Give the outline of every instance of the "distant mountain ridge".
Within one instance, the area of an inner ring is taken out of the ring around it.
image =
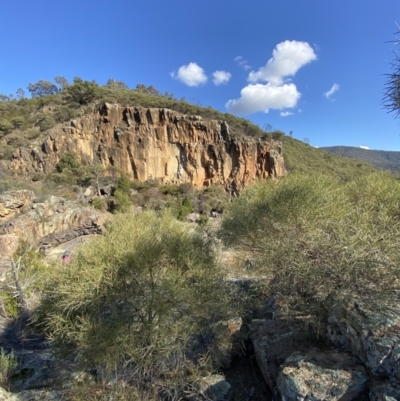
[[[361,160],[371,164],[382,170],[388,170],[396,172],[400,172],[400,151],[394,151],[372,150],[355,147],[345,146],[334,146],[330,147],[320,147],[320,149],[325,151],[347,157]]]

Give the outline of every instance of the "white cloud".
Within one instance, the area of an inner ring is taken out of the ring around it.
[[[249,61],[245,60],[242,56],[238,56],[234,58],[234,61],[241,67],[245,70],[251,69],[251,67],[248,62]]]
[[[284,111],[285,112],[281,112],[280,115],[280,116],[284,117],[289,116],[294,114],[292,112]]]
[[[291,41],[287,40],[278,44],[273,51],[272,58],[269,59],[266,65],[255,72],[251,71],[248,78],[249,82],[255,83],[260,81],[269,82],[275,85],[282,85],[284,77],[294,76],[300,68],[317,59],[317,57],[312,47],[307,42]]]
[[[231,73],[224,71],[220,71],[218,70],[213,73],[213,81],[216,86],[228,83],[231,77]]]
[[[227,109],[234,113],[245,114],[257,112],[259,111],[268,112],[270,108],[279,109],[295,107],[301,95],[297,90],[296,86],[292,83],[286,84],[279,86],[275,86],[268,83],[267,85],[258,84],[245,86],[241,91],[241,97],[238,99],[229,100],[226,104]]]
[[[322,94],[328,99],[330,99],[331,96],[340,89],[340,86],[338,84],[334,83],[331,88],[331,89],[324,93]]]
[[[307,42],[289,41],[285,41],[278,44],[275,48],[272,56],[264,67],[262,67],[256,72],[250,72],[248,78],[249,84],[241,90],[241,97],[237,99],[231,99],[226,103],[226,107],[229,111],[241,114],[247,114],[261,111],[267,112],[271,109],[276,109],[281,110],[287,108],[292,108],[296,106],[301,94],[294,83],[288,82],[285,78],[295,75],[301,67],[317,59],[317,57],[312,47]],[[236,56],[235,61],[240,65],[244,60],[241,56]],[[281,116],[287,116],[293,113],[285,112],[281,112]]]
[[[302,113],[303,111],[300,107],[298,110],[298,113]]]
[[[362,149],[366,149],[368,150],[371,149],[367,146],[358,146]]]
[[[196,64],[192,62],[187,65],[184,65],[179,68],[177,73],[173,72],[169,75],[174,78],[179,80],[185,84],[189,86],[198,86],[207,82],[207,77],[203,68]]]

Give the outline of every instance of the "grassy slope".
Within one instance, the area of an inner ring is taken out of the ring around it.
[[[347,181],[353,178],[376,171],[375,167],[365,162],[334,154],[329,153],[325,151],[311,146],[293,138],[286,136],[283,139],[283,154],[288,172],[297,172],[305,175],[316,172],[335,176]]]
[[[397,172],[400,172],[400,152],[393,151],[373,150],[369,150],[355,147],[343,146],[335,146],[331,147],[327,147],[321,148],[328,152],[347,157],[364,161],[373,165],[380,169],[385,170],[389,170]]]

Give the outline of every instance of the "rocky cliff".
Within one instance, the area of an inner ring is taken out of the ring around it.
[[[205,120],[198,116],[186,116],[167,109],[147,109],[140,107],[124,107],[117,105],[105,104],[91,113],[72,121],[65,126],[54,129],[43,143],[41,149],[19,148],[14,154],[9,167],[12,172],[19,174],[50,173],[65,151],[75,151],[84,163],[100,162],[106,169],[112,167],[124,171],[130,178],[142,181],[154,179],[164,183],[179,183],[190,182],[198,188],[218,183],[237,192],[258,178],[280,177],[284,175],[285,171],[280,142],[275,141],[269,142],[247,137],[240,137],[231,133],[228,125],[225,121]]]

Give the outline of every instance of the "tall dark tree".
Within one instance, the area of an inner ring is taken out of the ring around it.
[[[95,81],[89,82],[90,81],[85,81],[78,77],[75,77],[72,85],[69,85],[65,90],[65,92],[71,101],[73,101],[82,105],[86,105],[93,101],[96,97],[97,91],[99,87]]]
[[[31,82],[28,86],[28,89],[31,94],[32,97],[41,97],[50,95],[55,94],[59,91],[58,90],[57,86],[48,81],[44,80],[39,80],[38,82],[33,84]]]
[[[386,81],[383,100],[383,107],[387,109],[390,112],[394,113],[395,118],[398,118],[400,115],[400,56],[398,52],[394,51],[394,59],[391,64],[392,72],[386,75]],[[400,39],[396,39],[393,43],[400,46]],[[398,34],[400,33],[400,31],[396,33]]]

